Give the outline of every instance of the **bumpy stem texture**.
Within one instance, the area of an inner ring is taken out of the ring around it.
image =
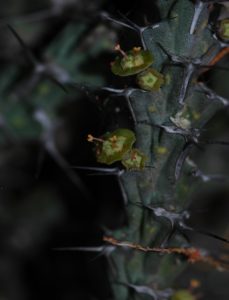
[[[158,92],[147,92],[140,89],[135,89],[127,95],[135,117],[135,130],[137,138],[137,147],[143,151],[148,157],[148,165],[153,166],[136,172],[128,171],[121,175],[121,181],[128,199],[127,207],[128,219],[128,227],[112,233],[115,238],[153,247],[164,244],[171,232],[177,233],[176,223],[173,217],[172,213],[181,213],[186,207],[189,193],[193,185],[193,179],[181,169],[185,163],[185,159],[198,141],[198,133],[222,105],[222,103],[208,99],[204,92],[197,90],[197,80],[201,70],[200,65],[207,65],[220,50],[220,46],[207,27],[209,13],[207,5],[203,5],[201,12],[198,12],[198,20],[194,31],[193,18],[196,18],[194,4],[189,0],[169,1],[158,0],[158,4],[163,20],[156,26],[148,26],[142,33],[142,37],[146,46],[152,53],[155,59],[153,66],[164,74],[166,82]],[[134,285],[142,285],[161,289],[169,287],[174,280],[187,264],[171,256],[162,256],[156,253],[142,253],[129,249],[118,248],[108,258],[114,262],[116,267],[112,269],[111,278],[113,282],[122,282]],[[115,299],[124,300],[130,299],[129,290],[125,285],[114,284]],[[177,246],[183,245],[187,242],[180,233],[173,235],[170,243]],[[179,132],[171,129],[175,127],[171,117],[182,124],[181,115],[190,126],[183,126]],[[150,211],[133,203],[139,203],[161,209]],[[190,130],[194,128],[199,130]]]

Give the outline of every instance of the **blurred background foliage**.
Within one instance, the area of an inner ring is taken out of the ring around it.
[[[0,300],[49,299],[112,299],[112,294],[107,277],[107,262],[103,256],[96,257],[96,253],[78,252],[57,252],[52,248],[68,246],[82,246],[100,245],[104,227],[112,229],[121,227],[127,222],[118,183],[113,177],[87,176],[86,172],[76,172],[71,166],[95,166],[94,155],[86,139],[88,132],[98,135],[118,124],[131,127],[131,120],[124,98],[112,98],[96,88],[102,86],[122,87],[135,84],[128,79],[118,79],[110,73],[110,62],[114,59],[113,48],[118,40],[125,48],[141,45],[135,33],[104,20],[101,13],[106,11],[115,16],[121,12],[140,25],[157,22],[160,16],[154,1],[135,1],[45,0],[39,1],[19,0],[7,0],[0,4],[0,158]],[[227,228],[229,208],[229,183],[213,183],[201,183],[193,195],[187,195],[190,199],[190,208],[198,213],[191,215],[190,223],[197,224],[208,230],[220,233]],[[220,273],[207,267],[197,265],[189,267],[175,285],[187,288],[191,279],[196,278],[201,281],[202,299],[228,299],[229,292],[227,284],[229,274]],[[202,171],[208,174],[222,173],[229,177],[228,147],[210,146],[205,149],[195,149],[192,157]],[[229,109],[224,109],[208,124],[202,136],[208,139],[229,140]],[[213,70],[204,74],[209,86],[223,96],[229,98],[228,71]],[[220,243],[196,234],[190,236],[194,245],[203,246],[218,253],[229,251]],[[31,51],[21,45],[7,25],[11,25]],[[228,56],[218,64],[225,66],[228,62]]]

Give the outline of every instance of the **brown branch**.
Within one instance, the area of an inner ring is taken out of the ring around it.
[[[111,237],[104,236],[103,241],[113,245],[122,247],[126,247],[143,252],[150,252],[166,254],[177,254],[184,255],[190,263],[203,262],[208,264],[217,269],[222,270],[228,269],[227,265],[221,263],[213,258],[209,256],[205,256],[200,249],[194,248],[195,247],[185,248],[170,248],[152,247],[154,248],[149,247],[145,247],[139,244],[133,243],[126,241],[119,241]]]
[[[211,60],[207,66],[210,67],[211,67],[217,64],[222,58],[228,54],[229,54],[229,47],[224,47],[224,48],[220,50],[212,60]],[[204,73],[208,71],[208,69],[204,70],[201,73],[202,76]]]
[[[219,61],[226,55],[229,54],[229,47],[224,47],[226,48],[221,49],[219,52],[212,60],[209,64],[209,66],[213,66],[214,65]]]

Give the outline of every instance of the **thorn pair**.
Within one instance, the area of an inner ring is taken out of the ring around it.
[[[225,106],[229,106],[229,99],[223,98],[225,97],[220,96],[214,91],[207,86],[207,85],[202,82],[198,82],[195,88],[198,92],[201,92],[205,94],[207,98],[211,101],[216,101],[220,102]]]
[[[173,212],[171,212],[162,207],[152,207],[151,205],[147,205],[142,203],[130,203],[141,207],[142,207],[149,210],[153,215],[156,218],[163,219],[167,220],[170,224],[171,229],[168,235],[162,244],[164,245],[168,243],[173,236],[175,232],[176,231],[177,231],[186,237],[185,231],[197,232],[198,233],[208,236],[226,243],[229,243],[229,240],[210,232],[200,229],[192,227],[189,226],[185,224],[185,220],[187,220],[190,216],[190,215],[189,211],[185,210],[179,213]]]
[[[25,54],[28,62],[30,63],[33,68],[34,76],[38,79],[36,80],[35,80],[33,85],[42,79],[42,76],[45,76],[55,83],[58,86],[67,93],[67,90],[65,86],[67,84],[73,84],[73,82],[71,79],[69,74],[59,66],[53,63],[45,63],[38,61],[36,57],[25,43],[18,33],[16,31],[11,25],[8,25],[8,28],[19,43]]]
[[[146,295],[151,297],[152,299],[157,300],[163,299],[164,300],[170,299],[173,293],[173,289],[157,290],[152,288],[144,285],[138,285],[122,282],[114,282],[117,284],[122,285],[140,295]]]
[[[110,21],[119,25],[130,29],[136,31],[139,36],[144,49],[146,49],[147,48],[145,43],[143,34],[144,32],[148,27],[149,26],[143,27],[142,27],[136,24],[130,20],[124,15],[120,13],[119,13],[124,21],[116,19],[108,14],[109,13],[103,12],[102,11],[101,16],[102,18],[106,20]]]
[[[117,89],[109,87],[103,87],[102,90],[107,91],[117,96],[124,96],[125,100],[126,98],[127,105],[133,121],[135,125],[137,123],[137,119],[130,99],[133,92],[138,91],[138,89],[133,88],[121,89]],[[147,91],[142,91],[145,92]]]
[[[196,72],[201,68],[217,68],[217,66],[211,65],[207,66],[203,63],[206,59],[206,58],[217,50],[215,46],[214,45],[207,50],[204,54],[199,57],[195,58],[186,57],[182,56],[178,56],[170,52],[166,49],[159,43],[157,43],[160,48],[163,52],[169,59],[174,66],[179,66],[183,68],[184,69],[183,74],[182,84],[180,90],[180,92],[178,98],[178,103],[183,106],[185,102],[185,99],[187,95],[191,80],[193,79],[195,72]]]

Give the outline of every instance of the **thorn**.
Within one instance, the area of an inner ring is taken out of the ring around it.
[[[199,62],[199,59],[195,59],[192,61],[188,58],[175,55],[171,53],[167,50],[159,43],[157,43],[160,48],[174,64],[180,66],[184,68],[184,70],[182,84],[180,91],[179,98],[178,96],[178,101],[180,105],[184,105],[185,98],[187,94],[188,87],[193,74],[195,72],[197,61]]]
[[[96,252],[102,252],[106,246],[99,246],[97,247],[62,247],[52,248],[52,250],[57,251],[75,251]]]
[[[122,198],[125,205],[127,205],[129,201],[128,198],[128,196],[125,189],[120,177],[122,175],[118,174],[117,179],[118,184],[120,189],[121,195],[122,193]]]
[[[73,82],[66,82],[66,83],[69,87],[78,90],[76,91],[80,91],[84,93],[88,98],[88,99],[92,101],[92,100],[96,99],[95,94],[98,90],[102,90],[102,88],[97,86],[89,86],[85,84],[81,84]]]
[[[52,248],[52,250],[57,251],[68,251],[72,252],[76,251],[89,252],[101,252],[102,256],[103,255],[109,256],[116,248],[115,246],[105,245],[103,245],[101,246],[82,247],[62,247]]]
[[[109,173],[115,173],[121,170],[117,168],[107,168],[97,167],[77,166],[72,166],[71,168],[75,169],[84,170],[91,170],[100,172]]]
[[[201,131],[197,128],[193,128],[189,130],[185,129],[175,126],[170,126],[158,124],[156,124],[146,121],[138,121],[137,124],[142,124],[150,126],[153,126],[162,129],[167,133],[172,134],[177,134],[183,136],[186,142],[188,141],[191,143],[196,144],[198,143],[198,139],[200,132]]]
[[[170,52],[161,45],[162,44],[158,42],[156,43],[162,51],[169,59],[170,60],[176,64],[183,64],[185,59],[185,58],[178,56]]]
[[[67,252],[77,252],[75,251],[84,252],[98,252],[99,254],[97,255],[92,259],[89,261],[91,262],[97,259],[102,256],[106,256],[107,259],[109,259],[109,257],[111,254],[116,248],[115,246],[109,245],[102,245],[104,246],[92,247],[63,247],[53,248],[52,250],[56,251]]]
[[[28,61],[33,66],[35,75],[28,80],[30,84],[27,84],[27,87],[33,88],[40,79],[41,79],[41,75],[45,75],[47,77],[59,87],[66,93],[68,93],[68,91],[65,86],[66,83],[71,83],[70,77],[68,73],[63,70],[58,66],[54,64],[45,64],[41,62],[38,61],[32,52],[19,35],[11,25],[7,25],[9,29],[21,46],[24,51]],[[28,88],[25,89],[28,90]]]
[[[73,166],[70,168],[75,169],[90,171],[94,171],[100,173],[102,175],[112,175],[121,176],[125,171],[124,169],[114,168],[110,168],[94,167],[77,166]]]
[[[199,129],[195,128],[191,129],[192,130],[185,129],[175,126],[170,126],[160,125],[161,128],[165,130],[165,132],[172,134],[177,134],[181,135],[186,138],[190,139],[191,138],[196,142],[199,135]]]
[[[127,105],[129,110],[134,123],[135,124],[137,124],[137,121],[135,113],[133,107],[131,103],[130,98],[133,92],[138,91],[138,89],[131,88],[125,89],[118,89],[107,87],[103,87],[102,90],[110,92],[115,94],[119,96],[124,96],[127,102]]]
[[[142,44],[145,51],[147,49],[143,34],[144,32],[149,26],[142,27],[138,25],[133,22],[123,14],[120,12],[118,12],[123,19],[131,26],[132,26],[133,30],[134,30],[139,34],[141,41]]]
[[[169,221],[169,222],[171,226],[171,230],[169,234],[166,239],[165,241],[164,239],[163,245],[167,244],[174,234],[176,230],[180,231],[183,235],[182,231],[183,229],[191,231],[195,231],[202,234],[207,235],[216,239],[220,240],[224,242],[229,243],[229,240],[228,240],[217,235],[200,229],[193,228],[189,226],[184,223],[184,219],[186,219],[190,217],[190,213],[186,210],[180,213],[172,212],[169,211],[161,207],[157,207],[155,208],[149,205],[147,205],[140,203],[135,203],[131,202],[130,204],[145,208],[153,212],[154,216],[160,218],[164,218]]]
[[[75,88],[77,88],[83,91],[87,94],[94,92],[94,90],[98,87],[90,86],[86,85],[77,83],[72,83],[72,86]]]
[[[213,101],[217,101],[221,102],[224,106],[228,106],[229,104],[229,100],[223,97],[218,95],[218,94],[208,87],[207,86],[207,85],[202,82],[199,82],[196,86],[197,91],[199,91],[205,93],[208,99]]]
[[[122,20],[118,20],[112,17],[106,12],[103,12],[100,14],[102,18],[108,20],[121,26],[126,27],[128,28],[136,31],[136,29],[132,26],[126,23],[121,21]]]
[[[228,47],[228,43],[225,42],[221,40],[219,36],[215,33],[212,34],[213,37],[217,42],[220,48],[222,49],[226,47]]]
[[[160,246],[164,248],[168,247],[169,243],[173,237],[176,231],[175,227],[172,227],[170,232],[168,234],[163,240],[160,244]]]
[[[137,206],[141,208],[141,207],[148,210],[152,213],[153,213],[154,218],[159,218],[159,219],[163,218],[169,222],[171,229],[172,232],[174,230],[174,226],[176,222],[176,221],[181,219],[182,214],[174,213],[175,212],[170,212],[162,207],[152,207],[151,205],[147,205],[139,202],[131,202],[129,201],[130,204]],[[170,234],[169,235],[170,237]]]
[[[213,238],[221,241],[227,243],[229,243],[229,240],[225,238],[222,237],[210,232],[204,230],[193,228],[194,230],[195,231],[204,235],[206,235]]]
[[[196,177],[200,178],[203,182],[215,181],[220,183],[224,183],[229,180],[229,176],[228,176],[217,174],[208,175],[203,173],[201,170],[197,169],[191,174],[195,177]]]
[[[204,141],[201,141],[200,143],[212,145],[216,145],[229,146],[229,141],[215,141],[208,140]]]
[[[200,15],[205,7],[206,5],[206,4],[202,2],[204,1],[196,0],[195,6],[194,9],[194,13],[190,29],[190,34],[193,35],[195,33],[198,22]]]
[[[169,221],[169,222],[171,226],[171,231],[163,242],[163,247],[167,244],[174,234],[176,230],[180,231],[183,234],[182,230],[196,231],[197,232],[214,238],[224,242],[229,243],[229,240],[228,240],[213,233],[208,232],[200,229],[193,228],[189,226],[184,223],[184,219],[186,219],[190,217],[190,213],[186,210],[180,213],[172,212],[169,211],[161,207],[157,207],[155,208],[149,205],[147,205],[140,203],[135,203],[131,202],[130,204],[145,208],[153,212],[154,216],[159,218],[163,218]]]
[[[151,298],[157,300],[159,299],[157,294],[156,291],[151,288],[150,288],[146,286],[136,285],[128,283],[120,282],[116,282],[114,283],[119,284],[127,287],[128,288],[132,289],[135,292],[139,294],[142,294],[147,295],[151,297],[153,297]]]
[[[190,59],[189,57],[185,57],[177,56],[169,52],[159,43],[157,43],[158,45],[171,61],[176,65],[180,66],[184,68],[183,78],[179,96],[178,99],[179,104],[183,106],[185,101],[186,96],[188,91],[189,85],[194,74],[196,70],[204,66],[205,65],[201,65],[202,60],[209,54],[209,52],[213,51],[215,47],[214,45],[209,48],[200,58],[194,58]]]
[[[88,175],[97,176],[105,176],[109,175],[116,176],[117,178],[117,182],[119,186],[123,201],[125,205],[128,203],[128,197],[123,184],[120,178],[125,172],[125,170],[124,169],[114,168],[109,168],[93,167],[75,166],[71,167],[74,169],[93,171],[96,171],[97,173],[90,174]]]
[[[59,81],[55,79],[57,78],[53,77],[50,77],[50,80],[54,82],[52,83],[54,83],[58,86],[67,94],[69,93],[67,89],[64,84],[63,84]]]
[[[175,169],[175,180],[177,181],[180,177],[182,169],[186,159],[193,147],[193,144],[191,143],[186,143],[183,149],[176,162]]]
[[[25,14],[27,15],[15,16],[1,19],[0,26],[4,26],[8,23],[18,24],[25,23],[30,23],[44,21],[51,18],[58,16],[57,11],[54,9],[45,9],[33,13]]]
[[[29,48],[25,43],[23,40],[16,31],[9,23],[7,26],[8,28],[17,40],[21,46],[24,51],[26,56],[27,56],[28,61],[35,67],[39,64],[37,60]]]
[[[115,94],[119,94],[120,96],[125,95],[126,92],[125,91],[127,90],[123,89],[118,89],[110,87],[102,87],[101,90],[107,91]]]
[[[127,15],[122,14],[119,10],[118,13],[126,22],[128,24],[136,31],[140,34],[141,34],[145,31],[144,30],[148,28],[149,26],[142,27],[138,25],[132,21],[126,16]]]
[[[191,63],[189,63],[189,64],[185,66],[184,71],[183,77],[182,84],[180,91],[179,98],[178,96],[178,101],[180,105],[184,105],[185,100],[187,93],[188,87],[191,80],[192,76],[195,71],[195,66]]]
[[[142,45],[145,50],[147,48],[144,40],[143,33],[148,27],[149,26],[143,27],[141,27],[136,24],[130,20],[124,15],[120,12],[118,12],[121,17],[126,21],[124,22],[122,21],[114,18],[109,15],[108,13],[104,12],[101,13],[102,18],[103,18],[119,25],[130,29],[135,31],[136,32],[137,32],[140,37]]]
[[[208,236],[221,241],[227,243],[229,243],[229,240],[227,239],[210,232],[200,229],[193,227],[188,226],[186,225],[182,222],[179,223],[179,224],[182,229],[194,232],[200,233],[200,234]]]
[[[166,21],[166,19],[173,20],[171,19],[175,19],[178,17],[170,17],[171,14],[175,5],[177,4],[178,0],[174,0],[171,5],[168,11],[168,13],[165,19]]]
[[[224,182],[228,180],[229,180],[229,176],[217,174],[208,175],[203,173],[197,166],[195,162],[189,159],[188,158],[187,162],[192,169],[193,167],[193,171],[191,173],[193,176],[198,177],[204,182],[214,181],[214,180],[218,182]]]

